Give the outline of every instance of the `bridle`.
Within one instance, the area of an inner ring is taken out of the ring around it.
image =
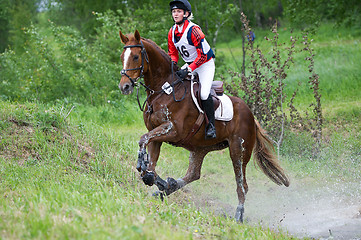
[[[137,81],[145,76],[143,75],[144,69],[144,59],[149,65],[149,59],[145,48],[144,47],[142,40],[140,43],[141,44],[124,46],[124,49],[138,47],[142,48],[141,49],[142,62],[140,67],[129,69],[125,69],[123,68],[120,73],[121,73],[122,76],[126,76],[131,82],[133,87],[137,85],[138,83]],[[127,74],[128,71],[133,71],[135,70],[140,70],[140,75],[136,78],[134,79]],[[140,82],[141,84],[147,88],[144,84]]]
[[[142,41],[140,41],[140,44],[124,46],[123,49],[139,47],[141,48],[141,52],[142,62],[140,67],[129,69],[125,69],[123,68],[120,72],[122,76],[126,76],[131,82],[132,83],[132,87],[138,86],[138,80],[144,77],[144,59],[149,65],[149,59],[146,50]],[[139,82],[144,88],[150,92],[150,93],[142,106],[139,99],[139,86],[137,89],[137,99],[140,110],[143,112],[145,108],[145,104],[147,103],[150,96],[154,94],[154,90],[150,89],[148,86],[141,82]],[[135,70],[140,70],[140,75],[136,78],[134,79],[127,74],[127,71],[133,71]]]
[[[138,80],[144,77],[144,59],[149,65],[149,60],[148,55],[142,41],[140,41],[140,44],[124,46],[123,48],[125,49],[129,48],[140,47],[141,49],[142,62],[140,67],[129,69],[125,69],[123,68],[120,72],[122,76],[126,76],[131,82],[132,83],[132,87],[138,86]],[[145,104],[147,104],[150,97],[151,96],[155,93],[163,93],[164,91],[163,89],[158,91],[155,91],[150,88],[146,85],[140,81],[139,80],[139,84],[141,84],[145,89],[149,91],[149,94],[143,104],[142,106],[139,99],[139,87],[137,90],[137,99],[140,110],[143,112],[145,108]],[[127,74],[127,71],[133,71],[135,70],[140,70],[140,74],[138,77],[134,79]],[[183,96],[180,100],[176,99],[174,91],[172,91],[173,97],[173,99],[177,102],[179,102],[183,100],[185,96],[186,92],[186,88],[185,86],[185,91]],[[176,80],[178,81],[172,81],[171,86],[174,90],[174,86],[180,82],[184,84],[183,80],[181,79]],[[172,64],[172,80],[174,76],[175,75],[173,71],[173,61]],[[149,103],[148,106],[149,108]]]

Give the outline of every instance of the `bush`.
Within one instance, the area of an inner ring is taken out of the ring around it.
[[[10,49],[0,55],[1,72],[0,83],[0,98],[16,101],[29,101],[54,102],[59,99],[81,103],[89,103],[96,105],[119,99],[120,95],[117,86],[120,79],[120,42],[118,36],[119,23],[114,15],[98,15],[98,19],[102,22],[102,27],[99,27],[97,36],[92,43],[88,43],[80,34],[77,30],[71,27],[61,27],[49,22],[48,27],[50,31],[45,31],[33,25],[24,31],[28,39],[24,45],[24,53],[18,53]]]

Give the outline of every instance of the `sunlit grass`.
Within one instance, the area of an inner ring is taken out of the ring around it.
[[[264,229],[239,224],[231,219],[197,209],[194,204],[166,197],[165,203],[150,196],[148,188],[143,185],[134,168],[136,161],[137,141],[144,128],[137,125],[119,124],[116,128],[111,118],[116,111],[109,114],[111,123],[105,123],[103,118],[101,125],[96,121],[98,112],[91,108],[87,109],[74,110],[65,121],[61,106],[56,106],[51,109],[39,104],[17,104],[0,102],[1,107],[0,124],[1,135],[0,140],[0,178],[1,182],[0,189],[0,237],[6,239],[150,239],[234,239],[240,237],[250,239],[290,239],[286,236]],[[181,174],[181,171],[171,171],[185,167],[186,162],[179,167],[174,168],[186,153],[166,145],[161,160],[168,164],[163,165],[162,174]],[[86,110],[93,114],[80,117]],[[212,175],[215,170],[208,169]],[[18,151],[15,158],[14,151]]]

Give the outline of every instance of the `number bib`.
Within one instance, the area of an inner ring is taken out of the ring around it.
[[[196,48],[193,44],[191,39],[191,35],[190,28],[197,25],[189,21],[189,23],[187,27],[179,41],[176,44],[174,37],[174,33],[176,26],[175,24],[172,31],[172,40],[174,44],[181,56],[184,61],[188,63],[194,61],[197,57],[197,52]],[[207,54],[211,49],[206,39],[202,39],[201,46],[202,44],[202,49],[205,54]]]

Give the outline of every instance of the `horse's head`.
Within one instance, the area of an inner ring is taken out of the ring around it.
[[[121,55],[121,59],[123,63],[123,68],[121,71],[122,76],[119,84],[119,88],[123,94],[131,94],[137,82],[143,75],[146,69],[148,62],[148,57],[139,33],[136,29],[134,35],[129,35],[127,36],[123,35],[121,31],[119,31],[120,38],[122,42],[125,46],[122,54]]]

